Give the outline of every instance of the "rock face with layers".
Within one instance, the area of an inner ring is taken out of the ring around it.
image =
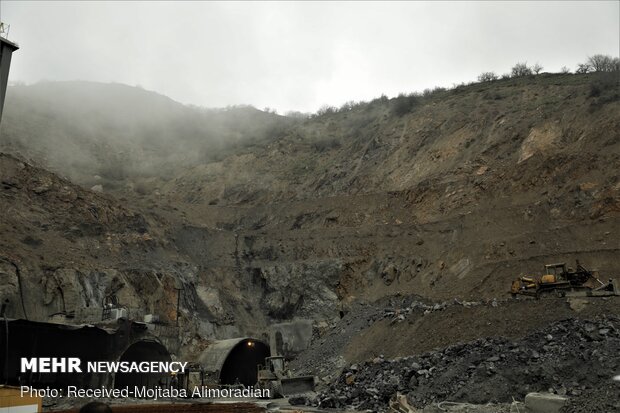
[[[159,218],[150,218],[110,197],[90,192],[41,169],[8,155],[0,155],[0,205],[5,212],[0,227],[3,235],[0,240],[0,301],[4,303],[3,314],[10,318],[24,318],[35,321],[47,321],[77,324],[102,322],[104,304],[110,303],[124,307],[131,319],[142,321],[145,314],[156,314],[163,324],[175,325],[178,310],[181,322],[190,338],[200,329],[193,315],[198,310],[195,290],[197,269],[172,247],[167,237],[165,223]],[[177,309],[178,291],[183,296]]]

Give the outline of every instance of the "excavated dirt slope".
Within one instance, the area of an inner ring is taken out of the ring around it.
[[[453,298],[476,299],[502,297],[515,276],[540,272],[544,263],[580,259],[584,265],[599,268],[605,278],[620,273],[619,244],[620,183],[618,173],[620,161],[618,101],[602,104],[589,95],[589,77],[556,75],[473,86],[431,97],[411,113],[400,117],[393,115],[388,104],[376,104],[311,119],[265,147],[191,169],[162,188],[163,198],[185,212],[197,231],[214,240],[202,260],[211,272],[249,271],[275,293],[262,303],[271,314],[285,315],[287,309],[301,316],[316,313],[316,299],[335,316],[335,308],[358,299],[373,300],[398,293],[417,294],[439,301]],[[284,272],[293,294],[277,296]],[[317,282],[337,294],[337,298],[316,289]],[[187,230],[180,230],[179,238],[187,237]]]
[[[291,367],[303,374],[315,374],[319,377],[328,379],[339,373],[345,365],[382,357],[389,359],[414,355],[443,348],[482,337],[501,337],[516,339],[556,321],[573,318],[587,320],[602,314],[620,316],[620,297],[555,299],[535,300],[531,299],[478,302],[461,302],[457,300],[434,304],[424,303],[415,297],[394,297],[369,305],[357,305],[329,330],[324,332],[318,331],[313,346],[292,362]]]
[[[130,176],[97,194],[7,155],[0,156],[2,217],[0,248],[3,295],[10,297],[12,315],[46,320],[53,313],[72,314],[76,323],[88,320],[79,308],[97,304],[118,279],[125,286],[118,294],[136,311],[156,312],[174,320],[177,281],[185,287],[181,307],[185,332],[181,345],[189,352],[200,350],[204,339],[249,335],[264,337],[267,324],[308,318],[316,331],[310,350],[298,359],[296,368],[335,378],[344,366],[378,356],[391,357],[407,356],[486,337],[507,337],[496,345],[518,342],[549,323],[566,318],[592,319],[601,315],[617,315],[618,299],[575,301],[505,301],[512,278],[540,272],[544,263],[575,261],[600,270],[601,278],[620,278],[620,105],[616,78],[602,83],[599,75],[543,75],[441,90],[417,100],[408,113],[396,113],[397,100],[382,99],[286,125],[267,138],[197,162],[167,165],[165,177]],[[28,139],[19,140],[19,128],[10,128],[12,142],[20,141],[20,153],[28,152]],[[81,151],[96,151],[98,160],[109,151],[82,143]],[[45,168],[46,164],[32,149],[31,158]]]

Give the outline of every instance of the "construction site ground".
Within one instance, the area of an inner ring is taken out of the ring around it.
[[[115,413],[208,413],[226,413],[230,412],[241,413],[279,412],[300,413],[327,412],[343,412],[343,409],[324,409],[308,406],[291,406],[286,399],[277,399],[268,401],[262,400],[255,400],[238,402],[236,401],[185,401],[181,400],[162,402],[155,402],[147,400],[125,400],[120,403],[117,401],[110,401],[110,405]],[[56,408],[43,409],[48,412],[59,413],[79,413],[79,406],[70,407],[60,407],[58,404]],[[74,404],[75,400],[70,402]]]
[[[265,409],[253,403],[228,403],[224,404],[186,403],[164,403],[156,404],[151,403],[147,404],[121,405],[114,405],[112,411],[122,413],[201,413],[205,412],[214,413],[227,413],[231,412],[240,413],[256,413],[265,412]],[[76,407],[72,409],[58,410],[49,410],[58,413],[78,413],[80,409]]]

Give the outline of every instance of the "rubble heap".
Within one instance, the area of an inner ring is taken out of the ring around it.
[[[414,295],[403,297],[390,297],[372,305],[361,303],[354,304],[345,317],[331,326],[326,326],[327,333],[316,331],[312,340],[319,344],[312,352],[306,352],[299,355],[292,363],[293,369],[301,374],[317,374],[322,378],[333,372],[343,360],[339,355],[340,350],[350,342],[352,337],[365,328],[382,319],[389,319],[391,324],[402,322],[409,315],[415,312],[426,314],[438,311],[442,311],[451,306],[461,306],[466,308],[487,305],[496,307],[505,300],[492,300],[471,302],[454,299],[437,303],[433,303]]]
[[[486,338],[415,356],[390,360],[378,357],[373,360],[345,368],[339,378],[317,397],[314,403],[322,407],[342,408],[346,407],[360,410],[385,411],[389,400],[396,392],[406,393],[410,404],[420,407],[446,400],[477,404],[510,402],[514,399],[523,399],[526,393],[537,391],[547,391],[583,400],[582,404],[588,404],[588,394],[596,392],[596,403],[617,403],[617,399],[611,401],[615,391],[597,392],[599,386],[609,386],[610,379],[620,370],[620,319],[616,317],[606,317],[593,320],[568,319],[554,323],[543,329],[514,341],[502,338]],[[620,387],[620,383],[612,382],[611,386]]]
[[[342,368],[346,367],[346,362],[340,353],[356,334],[384,317],[385,310],[379,307],[361,304],[355,304],[349,313],[342,319],[330,326],[326,326],[322,332],[315,328],[313,340],[315,346],[311,351],[301,352],[291,363],[291,367],[298,375],[316,375],[324,382],[328,382],[331,377],[335,378]]]
[[[620,382],[613,382],[609,381],[591,390],[574,397],[569,398],[566,405],[562,411],[565,413],[580,413],[603,412],[616,412],[620,411]]]

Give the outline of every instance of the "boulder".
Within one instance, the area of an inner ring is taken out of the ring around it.
[[[525,405],[528,413],[559,413],[566,402],[567,398],[556,394],[548,393],[528,393],[525,397]]]

